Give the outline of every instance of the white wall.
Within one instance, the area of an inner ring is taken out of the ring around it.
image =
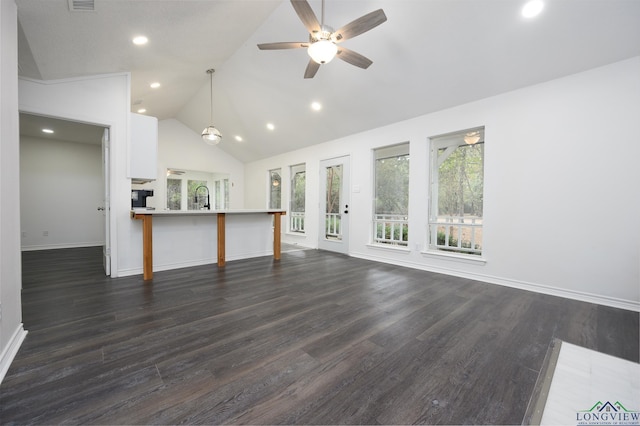
[[[26,137],[20,137],[20,201],[22,246],[23,250],[96,246],[104,245],[105,235],[103,213],[96,208],[103,205],[104,188],[102,172],[102,149],[101,145]]]
[[[230,191],[229,200],[231,209],[242,209],[244,204],[244,164],[223,151],[218,147],[205,144],[200,135],[194,132],[179,121],[174,119],[167,119],[158,122],[158,149],[157,180],[143,185],[134,185],[133,189],[154,189],[154,196],[147,199],[147,206],[162,209],[166,209],[166,174],[167,168],[211,172],[229,175],[230,183]],[[221,143],[228,143],[223,140]]]
[[[103,126],[110,127],[111,141],[110,147],[111,225],[112,277],[142,273],[142,246],[141,223],[131,219],[131,180],[127,178],[129,124],[130,78],[129,73],[52,81],[19,80],[20,109],[25,112],[62,118]],[[243,178],[243,165],[217,148],[204,144],[199,136],[175,120],[166,120],[159,123],[159,152],[158,169],[164,171],[158,175],[160,179],[167,167],[186,167],[205,170],[211,168],[230,173],[232,182],[231,204],[232,208],[242,208]],[[175,256],[169,253],[164,257],[154,255],[154,262],[158,269],[176,264]],[[186,252],[182,254],[193,259],[209,259],[210,253],[203,249],[202,253]]]
[[[288,166],[306,162],[307,170],[307,234],[303,237],[285,234],[283,240],[317,248],[318,232],[318,192],[319,160],[347,154],[351,156],[351,185],[361,189],[351,193],[349,255],[500,284],[640,311],[640,198],[635,187],[640,180],[640,144],[637,139],[637,125],[640,114],[640,56],[625,61],[347,137],[245,165],[245,204],[247,208],[265,208],[267,201],[267,170],[281,167],[283,171],[283,207],[287,208],[289,186]],[[483,263],[454,259],[422,252],[427,245],[429,137],[484,125],[486,130]],[[372,209],[372,148],[410,141],[411,166],[409,250],[369,247]]]
[[[166,168],[185,169],[229,174],[230,184],[230,209],[242,209],[244,205],[243,191],[244,187],[244,165],[217,147],[208,145],[203,142],[200,134],[194,132],[174,118],[158,122],[158,177],[156,181],[140,185],[131,185],[135,189],[154,189],[154,196],[147,198],[147,206],[161,210],[166,208]],[[214,219],[210,216],[203,217],[154,217],[153,244],[153,266],[155,271],[215,263],[217,262],[217,230]],[[262,226],[260,233],[253,233],[257,240],[242,247],[235,247],[232,236],[240,232],[237,228],[248,228],[248,224],[242,224],[244,219],[230,215],[227,220],[227,240],[226,257],[228,261],[249,257],[266,255],[272,247],[262,240],[271,235],[269,226]],[[142,274],[142,242],[141,221],[136,221],[131,229],[127,248],[128,262],[121,267],[120,275]],[[261,219],[253,217],[253,224]]]
[[[18,64],[17,57],[17,7],[13,0],[1,0],[0,5],[0,175],[0,382],[2,381],[26,334],[22,324],[21,297],[21,276],[19,187],[19,133],[17,75]]]
[[[130,190],[131,183],[127,176],[129,128],[130,78],[129,73],[121,73],[83,78],[48,81],[39,81],[19,78],[19,109],[24,112],[67,119],[110,128],[110,177],[109,182],[111,190],[110,230],[111,250],[111,272],[113,277],[119,276],[121,268],[128,268],[131,261],[129,253],[138,248],[138,241],[133,242],[131,237],[133,225],[129,214],[131,201]]]

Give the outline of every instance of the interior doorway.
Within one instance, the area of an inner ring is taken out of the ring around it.
[[[21,247],[23,251],[28,251],[97,246],[103,246],[103,261],[106,275],[110,275],[109,220],[109,149],[108,128],[95,124],[79,122],[67,119],[20,112],[20,143]]]
[[[348,254],[349,232],[349,218],[350,156],[345,156],[336,158],[320,161],[320,210],[319,214],[320,222],[318,248],[341,253]]]

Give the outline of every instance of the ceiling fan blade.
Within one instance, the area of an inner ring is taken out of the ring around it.
[[[311,33],[316,32],[320,32],[321,26],[315,14],[307,1],[308,0],[291,0],[291,4],[306,28]]]
[[[333,35],[337,43],[354,37],[370,30],[383,23],[388,19],[382,9],[378,9],[359,18],[347,24],[333,33]]]
[[[319,64],[312,59],[311,59],[308,64],[305,71],[304,77],[305,79],[312,78],[314,77],[318,70],[320,66],[320,64]]]
[[[257,45],[260,50],[270,50],[287,49],[304,48],[309,47],[309,42],[277,42],[275,43],[263,43]]]
[[[367,69],[373,62],[369,59],[362,55],[354,51],[341,47],[339,47],[336,57],[344,61],[360,68]]]

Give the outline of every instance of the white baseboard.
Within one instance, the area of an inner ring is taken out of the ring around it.
[[[396,259],[392,262],[387,258],[377,256],[365,255],[359,254],[350,254],[352,257],[416,269],[480,281],[488,283],[555,296],[627,310],[640,312],[640,302],[633,301],[589,293],[559,288],[540,284],[521,281],[488,275],[460,271],[452,268],[434,267],[408,261],[399,261]]]
[[[23,328],[23,324],[21,322],[19,326],[15,331],[11,339],[0,355],[0,385],[8,371],[10,366],[18,351],[28,332]]]
[[[83,243],[78,243],[56,244],[42,245],[22,246],[20,251],[35,251],[44,250],[59,249],[78,248],[93,247],[102,246],[105,244],[102,242],[87,242]]]
[[[158,264],[154,263],[153,270],[155,272],[192,267],[206,265],[217,265],[217,258],[213,258],[211,259],[204,259],[193,261],[188,261],[164,264]],[[226,262],[244,259],[267,256],[273,256],[273,251],[258,251],[260,252],[245,253],[238,255],[226,255]],[[118,271],[118,277],[123,277],[143,274],[143,267],[138,267],[136,268],[124,269]]]

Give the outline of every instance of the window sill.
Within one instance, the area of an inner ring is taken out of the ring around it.
[[[367,247],[376,249],[380,249],[390,251],[408,253],[411,251],[408,247],[400,246],[394,246],[388,245],[376,244],[368,243]]]
[[[474,255],[467,255],[455,253],[449,253],[433,250],[429,250],[427,251],[422,251],[420,252],[423,256],[428,257],[440,258],[453,261],[461,261],[466,263],[486,265],[487,259],[480,256]]]
[[[288,236],[306,237],[306,233],[304,232],[294,232],[288,231],[284,233]]]

